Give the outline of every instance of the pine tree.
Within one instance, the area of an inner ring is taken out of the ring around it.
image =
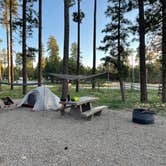
[[[33,10],[33,5],[36,0],[23,0],[22,13],[22,18],[17,18],[19,19],[15,22],[15,26],[21,26],[22,28],[22,63],[23,67],[22,68],[23,86],[23,94],[26,94],[27,88],[27,68],[26,63],[27,65],[27,59],[28,53],[27,51],[28,47],[26,42],[28,34],[30,36],[32,36],[33,30],[33,28],[37,26],[38,20],[37,22],[37,17],[35,17],[36,13],[34,9]],[[33,50],[33,49],[34,48],[30,49]]]
[[[93,27],[94,25],[93,30],[93,63],[92,74],[95,74],[96,72],[96,16],[97,4],[97,0],[94,0],[94,23]],[[95,81],[93,78],[92,85],[92,89],[96,88],[95,87]]]
[[[78,46],[76,42],[75,42],[71,44],[70,53],[70,58],[74,60],[76,63],[77,59],[77,50]]]
[[[145,17],[146,13],[144,7],[145,9],[145,1],[146,3],[147,10],[149,9],[148,7],[149,3],[147,1],[143,0],[139,0],[137,1],[131,1],[130,4],[130,8],[129,10],[134,8],[138,8],[139,14],[137,19],[138,25],[134,25],[131,29],[136,32],[138,32],[139,36],[139,54],[140,72],[140,101],[142,102],[146,102],[148,100],[147,93],[147,83],[146,64],[146,49],[145,36],[148,32],[148,30],[150,26],[150,24],[148,24],[146,19]]]
[[[13,20],[13,5],[16,5],[14,4],[13,4],[12,0],[10,0],[9,4],[10,8],[9,6],[10,10],[9,9],[10,13],[10,19],[9,23],[10,27],[10,34],[9,32],[10,36],[9,34],[10,38],[10,69],[11,83],[11,90],[13,90],[13,85],[14,77],[13,62],[13,26],[12,28]]]
[[[148,0],[148,2],[144,5],[146,5],[145,12],[145,30],[149,37],[150,35],[152,39],[156,36],[161,35],[162,20],[161,9],[161,2],[158,0]]]
[[[127,12],[127,9],[128,5],[126,1],[127,0],[108,0],[108,2],[109,4],[105,13],[107,17],[110,17],[111,22],[107,24],[102,32],[106,34],[102,42],[105,45],[98,48],[104,51],[109,54],[103,59],[108,63],[112,63],[117,71],[118,76],[120,84],[122,101],[125,101],[125,97],[124,90],[123,82],[126,70],[126,67],[124,62],[126,61],[126,57],[128,56],[128,52],[126,48],[128,45],[127,39],[128,37],[128,28],[127,28],[130,24],[129,20],[127,20],[124,16],[125,12]]]
[[[13,22],[12,24],[13,19],[16,19],[18,12],[17,14],[18,10],[18,1],[16,0],[4,0],[3,5],[3,20],[2,18],[3,22],[2,23],[5,28],[6,32],[7,51],[8,65],[8,81],[10,84],[12,80],[13,82],[13,76],[12,77],[11,79],[11,75],[13,75],[13,67],[12,66],[11,61],[12,63],[12,58],[10,54],[12,54],[12,50],[9,46],[13,47],[12,46],[12,34]],[[11,89],[13,88],[11,83]],[[9,31],[9,27],[10,29],[10,31]],[[11,33],[9,35],[9,32]],[[10,27],[9,26],[10,24]]]
[[[76,42],[74,42],[71,44],[70,53],[70,59],[71,59],[77,63],[77,54],[78,46]],[[80,61],[80,65],[82,65],[82,61],[83,57],[81,55],[81,50],[80,52],[80,59],[79,57]]]
[[[50,36],[47,45],[48,43],[48,49],[47,50],[49,54],[49,62],[54,63],[59,62],[60,61],[59,52],[59,47],[56,40],[54,36]]]
[[[23,0],[23,6],[22,11],[23,9],[22,14],[23,16],[22,17],[23,21],[22,26],[23,24],[22,31],[22,65],[23,65],[22,70],[23,84],[23,88],[22,86],[23,90],[23,94],[26,94],[27,88],[26,83],[27,85],[27,71],[26,67],[27,59],[26,42],[26,36],[27,24],[26,26],[27,18],[26,14],[27,10],[27,1],[25,0]]]
[[[39,48],[38,57],[38,86],[41,86],[42,74],[42,0],[39,0],[39,10],[38,23],[39,21],[38,30],[38,50]]]
[[[74,12],[73,15],[73,21],[77,23],[77,32],[78,30],[77,35],[77,41],[78,45],[77,50],[77,75],[81,74],[80,73],[80,25],[82,21],[85,16],[85,14],[81,11],[80,6],[80,0],[77,0],[77,5],[78,9],[77,7],[77,12]],[[76,92],[80,91],[79,90],[79,80],[77,80],[76,85]]]
[[[69,72],[68,70],[69,74],[76,74],[77,72],[77,50],[78,46],[76,42],[75,42],[71,44],[70,53],[69,61],[68,62],[68,66],[69,70],[68,68]]]
[[[69,8],[74,5],[75,1],[73,0],[64,0],[64,45],[63,60],[63,74],[68,74],[68,68],[69,52],[69,34],[70,30],[69,21],[70,20],[69,17]],[[63,80],[62,89],[62,96],[60,97],[65,98],[67,97],[68,89],[68,84],[67,80]]]
[[[140,87],[141,93],[140,98],[141,102],[146,102],[147,100],[147,91],[146,76],[147,78],[146,73],[146,69],[145,50],[146,52],[145,47],[145,27],[144,10],[144,0],[138,0],[139,12],[139,38],[140,36],[139,41],[139,45],[140,43],[139,47],[140,63]]]
[[[166,103],[166,4],[165,0],[161,0],[162,8],[162,102]]]
[[[63,62],[63,74],[68,74],[68,66],[69,50],[69,12],[70,2],[68,0],[64,0],[64,47]],[[67,97],[68,89],[68,84],[67,80],[63,80],[62,89],[62,98],[66,98]]]

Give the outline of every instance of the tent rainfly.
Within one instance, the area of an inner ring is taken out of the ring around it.
[[[18,106],[19,107],[26,105],[29,106],[33,107],[33,111],[38,111],[53,110],[57,110],[63,107],[62,106],[59,102],[60,102],[60,98],[58,97],[47,88],[45,87],[38,87],[34,89],[27,93],[21,102]]]

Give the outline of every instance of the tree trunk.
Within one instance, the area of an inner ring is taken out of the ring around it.
[[[11,74],[10,69],[11,71],[10,62],[10,50],[9,46],[10,44],[9,35],[9,31],[8,26],[6,30],[7,44],[7,54],[8,68],[8,83],[11,83]]]
[[[121,97],[123,102],[125,102],[125,95],[123,83],[122,74],[122,67],[120,66],[122,66],[121,62],[122,64],[121,59],[121,45],[120,41],[121,37],[120,35],[120,31],[121,21],[120,23],[121,17],[120,19],[121,11],[121,1],[119,0],[118,10],[119,8],[118,15],[118,63],[117,61],[118,65],[119,79],[121,93]]]
[[[166,4],[165,0],[161,0],[162,6],[162,102],[165,103],[166,103],[166,16],[165,18],[166,14]]]
[[[124,83],[122,78],[119,78],[120,87],[121,93],[121,97],[123,102],[125,102],[125,94],[124,87]]]
[[[0,60],[0,83],[2,81],[2,60]],[[2,89],[1,84],[0,85],[0,91]]]
[[[26,65],[27,60],[26,53],[26,4],[27,0],[23,0],[23,13],[22,11],[23,15],[23,22],[22,37],[22,63],[23,67],[22,69],[23,85],[23,94],[26,94],[27,88],[27,84],[26,86],[27,82],[27,78]]]
[[[144,5],[143,0],[138,0],[139,8],[139,35],[140,37],[139,41],[140,45],[139,47],[140,61],[140,90],[141,92],[140,97],[140,101],[143,102],[147,102],[147,92],[146,75],[146,68],[145,51],[145,28],[144,11]]]
[[[94,0],[94,20],[93,35],[93,65],[92,74],[95,74],[96,72],[96,14],[97,6],[97,2],[98,1]],[[95,79],[93,79],[92,82],[92,89],[95,89]]]
[[[77,40],[78,44],[77,51],[77,75],[81,74],[80,73],[80,0],[78,0],[78,17],[79,15],[78,24],[78,29]],[[79,90],[79,80],[77,80],[76,83],[76,92],[80,91]]]
[[[39,41],[38,46],[39,50],[38,61],[38,86],[41,86],[42,73],[41,66],[42,52],[42,0],[39,0],[39,25],[38,29],[39,27],[38,32],[38,43]]]
[[[7,55],[8,69],[8,83],[11,83],[11,79],[10,74],[11,74],[10,69],[10,51],[9,44],[10,46],[9,34],[9,30],[8,17],[8,9],[6,4],[5,7],[7,9],[5,9],[7,13],[6,12],[7,18],[6,17],[7,21],[5,27],[6,25],[6,37],[7,41],[6,39],[7,49]]]
[[[63,74],[68,74],[68,67],[69,51],[69,2],[68,0],[64,0],[64,48],[63,63]],[[68,84],[67,80],[63,80],[62,89],[62,98],[66,98],[67,97],[68,89]]]
[[[10,0],[10,69],[11,83],[11,90],[13,90],[13,79],[14,81],[13,74],[13,48],[12,33],[12,0]]]

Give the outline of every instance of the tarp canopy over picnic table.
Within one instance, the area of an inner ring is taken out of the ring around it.
[[[109,72],[103,72],[105,73],[101,73],[90,75],[75,75],[63,74],[49,73],[49,75],[62,80],[68,80],[72,81],[77,80],[85,80],[97,78],[111,78],[111,80],[115,80],[116,79],[117,81],[118,76],[117,78],[117,74],[107,73]]]

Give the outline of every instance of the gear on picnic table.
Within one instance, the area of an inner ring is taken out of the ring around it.
[[[79,97],[75,96],[71,99],[74,101],[79,101]]]

